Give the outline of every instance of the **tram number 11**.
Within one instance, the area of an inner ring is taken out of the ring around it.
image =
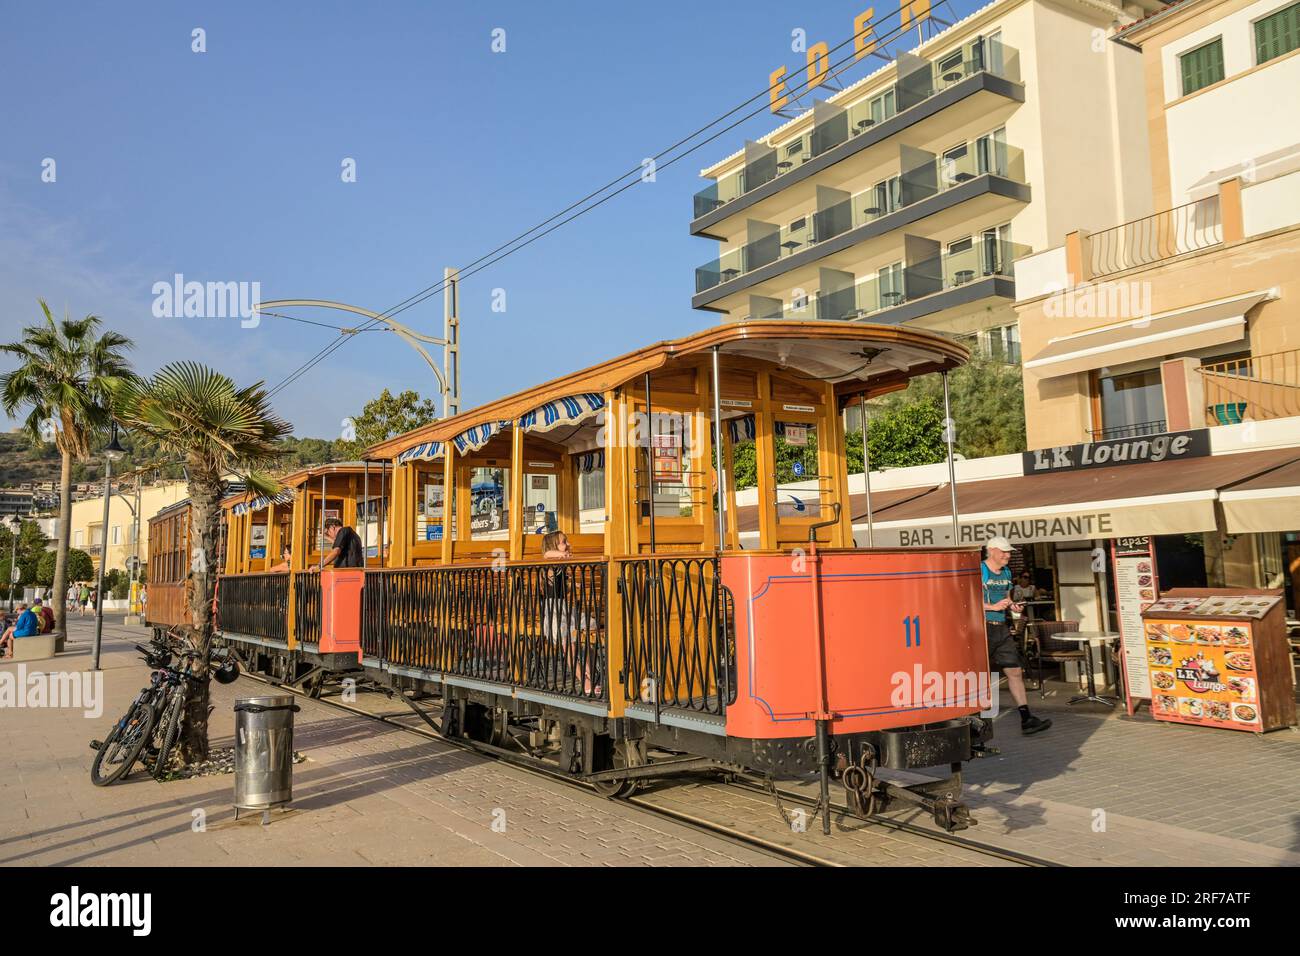
[[[913,637],[915,634],[915,646],[919,647],[921,643],[920,615],[912,615],[904,618],[905,634],[907,647],[913,647]]]

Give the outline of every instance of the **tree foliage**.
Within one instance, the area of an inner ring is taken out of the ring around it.
[[[133,345],[129,338],[111,330],[100,333],[101,319],[91,314],[79,320],[56,321],[47,303],[39,299],[44,321],[24,328],[19,341],[0,345],[0,353],[16,358],[18,367],[0,375],[0,404],[11,418],[26,410],[20,431],[33,443],[54,442],[61,455],[59,529],[53,587],[57,591],[65,590],[69,577],[68,567],[73,460],[85,460],[112,420],[110,407],[113,391],[136,380],[125,354]],[[55,629],[64,630],[65,622],[63,602],[55,602]]]

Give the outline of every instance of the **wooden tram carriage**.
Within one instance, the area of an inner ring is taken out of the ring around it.
[[[245,495],[227,500],[228,544],[219,600],[222,634],[262,668],[287,681],[361,667],[366,676],[403,691],[412,706],[426,695],[442,699],[442,732],[545,760],[610,795],[625,795],[650,778],[707,767],[782,777],[810,774],[840,775],[863,813],[900,801],[925,807],[949,829],[966,825],[959,769],[990,732],[975,694],[899,699],[899,675],[981,675],[987,668],[977,549],[858,549],[851,515],[842,410],[847,403],[901,388],[915,375],[951,370],[967,360],[965,348],[935,333],[858,323],[763,320],[717,327],[646,348],[440,421],[370,448],[365,461],[299,473],[274,502]],[[367,569],[317,572],[319,523],[330,510],[357,529],[369,547]],[[734,477],[739,454],[754,456],[758,533],[741,534]],[[881,783],[874,770],[945,765],[953,772],[946,781],[910,788]],[[541,557],[546,532],[564,531],[573,554],[565,561]],[[289,572],[267,572],[284,539],[295,545]]]

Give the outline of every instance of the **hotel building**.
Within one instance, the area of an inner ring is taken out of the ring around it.
[[[904,322],[961,336],[979,336],[989,351],[1017,360],[1014,263],[1029,253],[1061,245],[1068,232],[1148,215],[1152,198],[1142,97],[1142,57],[1138,49],[1105,41],[1112,24],[1131,21],[1159,4],[1119,6],[1085,0],[999,0],[938,31],[914,49],[891,58],[885,51],[918,36],[914,28],[889,43],[898,20],[877,24],[878,48],[865,58],[868,64],[888,59],[882,66],[702,172],[712,183],[695,195],[690,233],[719,243],[716,256],[696,270],[694,308],[716,312],[723,321],[778,317]]]

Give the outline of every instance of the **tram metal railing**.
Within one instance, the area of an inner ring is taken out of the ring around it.
[[[287,640],[286,610],[288,606],[289,572],[271,572],[226,576],[220,580],[219,625],[222,630],[280,641]]]
[[[294,632],[297,643],[320,644],[321,635],[322,595],[320,572],[307,571],[295,573],[293,585],[294,615]]]
[[[624,691],[627,702],[721,716],[735,699],[734,603],[728,590],[721,585],[717,556],[675,556],[620,560],[618,574],[623,630]]]
[[[362,656],[409,668],[529,688],[565,696],[591,700],[607,700],[606,569],[605,562],[556,561],[537,564],[512,564],[403,569],[371,569],[365,575],[362,617]]]

